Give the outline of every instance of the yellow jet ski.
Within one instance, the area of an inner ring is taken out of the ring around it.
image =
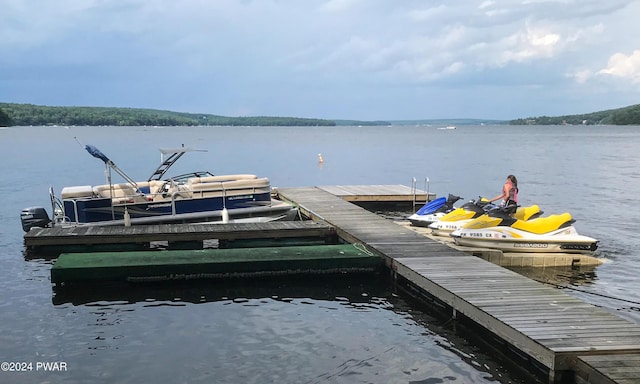
[[[451,233],[456,244],[466,246],[498,249],[506,252],[569,253],[592,253],[598,248],[598,240],[587,236],[579,235],[576,229],[573,225],[575,221],[568,212],[528,220],[512,217],[503,210],[496,210],[468,222],[459,229]]]
[[[524,220],[530,220],[543,214],[538,205],[534,205],[525,207],[513,207],[503,208],[497,207],[489,202],[488,199],[481,197],[477,200],[469,202],[443,216],[437,221],[429,225],[433,235],[442,236],[448,236],[454,231],[461,228],[465,224],[472,220],[497,209],[503,210],[506,209],[510,212],[515,209],[514,217]]]

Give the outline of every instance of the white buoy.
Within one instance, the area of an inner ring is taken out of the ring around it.
[[[228,211],[225,206],[222,211],[222,223],[226,224],[227,223],[229,222],[229,215]]]
[[[131,220],[130,215],[126,206],[125,205],[124,216],[124,223],[125,227],[127,227],[131,226]]]
[[[318,156],[318,161],[319,163],[323,163],[324,161],[321,153],[319,153]]]

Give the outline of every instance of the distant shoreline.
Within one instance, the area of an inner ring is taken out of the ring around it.
[[[383,120],[368,121],[358,120],[302,118],[295,117],[255,116],[233,117],[205,114],[199,114],[150,109],[133,108],[45,106],[29,104],[0,103],[0,126],[168,126],[334,126],[387,126],[410,125],[445,126],[468,125],[633,125],[640,125],[640,104],[622,108],[586,114],[551,117],[546,116],[523,118],[513,120],[459,119]]]

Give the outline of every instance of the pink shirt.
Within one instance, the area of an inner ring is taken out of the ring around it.
[[[509,198],[512,200],[517,203],[518,202],[517,191],[513,184],[510,180],[507,180],[507,181],[503,187],[503,192],[505,196],[505,200],[506,202]]]

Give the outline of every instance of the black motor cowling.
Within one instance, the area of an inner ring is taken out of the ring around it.
[[[28,232],[32,227],[46,227],[51,221],[45,209],[41,207],[30,207],[24,208],[21,212],[21,221],[24,232]]]

